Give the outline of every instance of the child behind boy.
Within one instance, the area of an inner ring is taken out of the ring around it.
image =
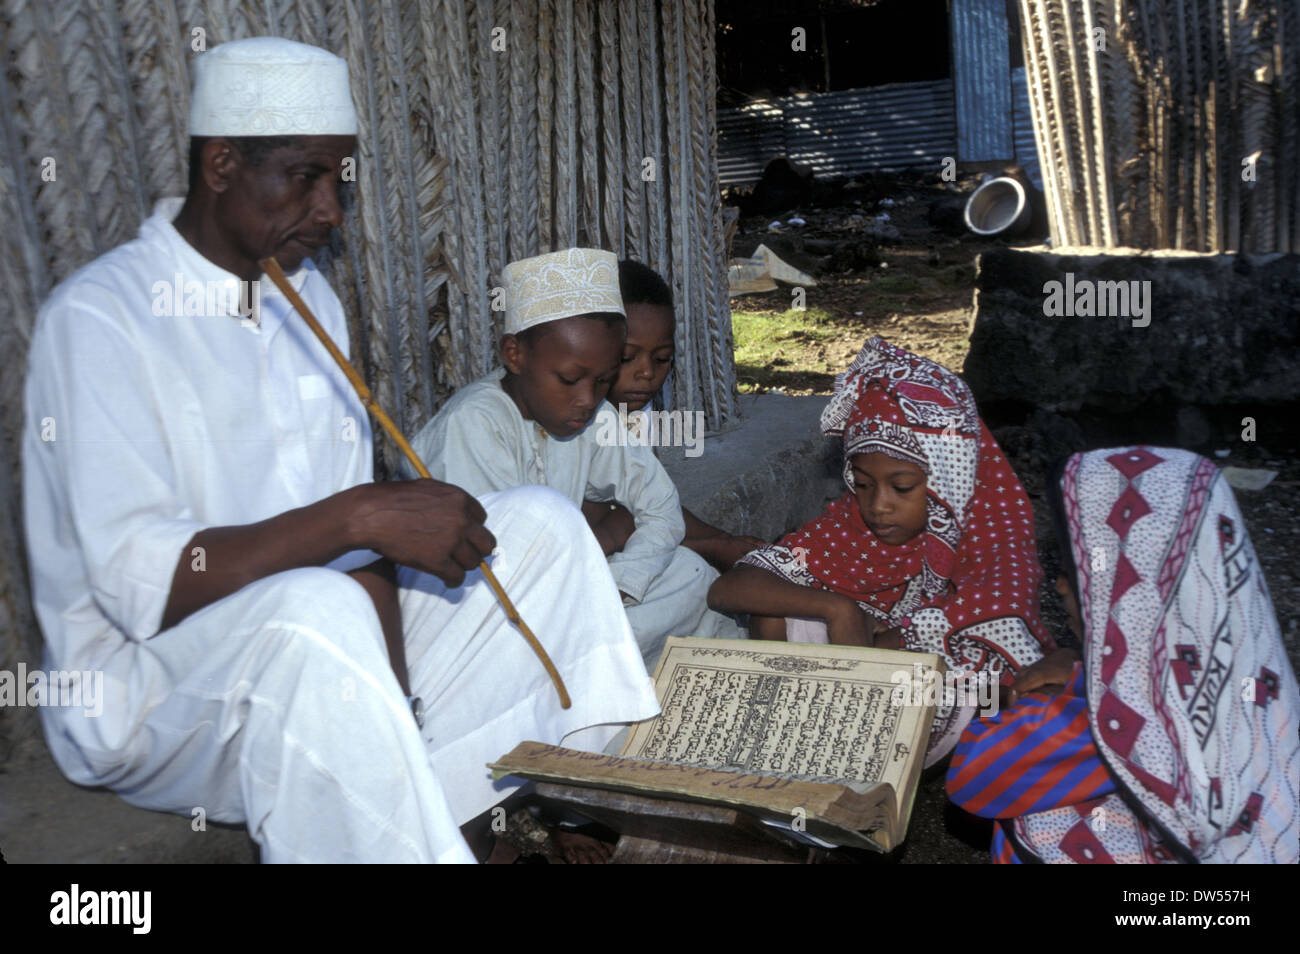
[[[733,620],[707,609],[706,594],[716,574],[695,554],[679,546],[685,532],[676,489],[649,447],[601,446],[592,422],[619,370],[627,331],[614,254],[601,250],[571,249],[511,263],[503,272],[506,302],[505,331],[499,348],[503,367],[457,392],[411,442],[434,476],[476,495],[528,484],[547,485],[579,505],[585,500],[624,503],[634,518],[635,530],[608,562],[648,669],[653,666],[668,635],[736,638],[743,635]]]
[[[663,386],[675,358],[675,316],[671,289],[658,273],[640,262],[625,260],[619,262],[619,281],[628,330],[618,377],[610,389],[607,401],[618,413],[614,426],[635,428],[640,422],[625,415],[646,408]],[[685,525],[685,537],[681,544],[698,554],[720,571],[727,570],[749,551],[766,545],[766,541],[747,536],[734,536],[701,520],[683,506],[682,515]],[[635,527],[631,515],[621,504],[606,504],[587,501],[582,510],[607,555],[620,550]]]

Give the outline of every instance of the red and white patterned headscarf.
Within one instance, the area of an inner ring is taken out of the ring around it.
[[[969,388],[956,374],[931,361],[873,337],[836,384],[836,391],[822,416],[822,432],[844,438],[845,480],[851,491],[832,503],[823,515],[769,547],[754,551],[741,560],[802,585],[829,590],[854,598],[863,610],[891,627],[901,627],[905,649],[941,654],[951,671],[989,671],[1006,677],[1040,658],[1052,642],[1039,617],[1038,592],[1042,574],[1037,558],[1032,510],[1022,486],[979,416]],[[927,475],[927,527],[918,537],[900,545],[883,544],[865,525],[853,493],[851,457],[872,451],[917,464]],[[950,751],[970,715],[941,711],[931,738],[931,762]]]

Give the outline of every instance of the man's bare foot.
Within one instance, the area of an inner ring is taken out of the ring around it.
[[[551,830],[551,837],[567,864],[608,864],[613,854],[613,846],[593,837],[579,833],[571,829],[557,827]]]
[[[511,864],[523,860],[575,864],[607,864],[614,851],[610,843],[575,830],[546,824],[525,808],[518,807],[509,814],[504,825],[498,827],[487,812],[461,829],[477,858],[487,864]],[[598,826],[588,826],[599,831]]]

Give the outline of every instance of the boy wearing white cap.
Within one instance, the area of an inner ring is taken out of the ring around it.
[[[437,481],[373,483],[371,432],[364,407],[320,344],[268,282],[251,310],[201,292],[258,281],[260,259],[274,255],[335,342],[349,350],[341,304],[308,258],[340,223],[339,166],[355,149],[356,124],[344,61],[322,50],[270,37],[225,43],[198,58],[191,116],[194,165],[187,199],[162,200],[135,240],[94,261],[56,289],[39,316],[30,354],[24,441],[24,506],[34,598],[50,669],[104,673],[103,715],[46,707],[41,713],[52,754],[73,782],[110,787],[137,806],[247,824],[266,861],[472,861],[459,827],[485,812],[511,789],[494,786],[484,765],[526,738],[599,749],[623,723],[658,711],[602,555],[559,495],[538,489],[475,498]],[[541,666],[474,569],[485,556],[567,681],[574,707],[563,711]]]
[[[619,370],[626,331],[616,255],[608,251],[574,248],[511,263],[503,271],[506,311],[500,354],[504,367],[455,393],[412,442],[433,475],[476,494],[533,484],[549,486],[580,506],[583,501],[621,502],[632,514],[637,526],[620,551],[609,555],[609,564],[648,669],[652,669],[669,634],[736,639],[744,635],[732,619],[707,608],[707,589],[718,573],[694,553],[680,545],[685,531],[677,490],[649,446],[610,446],[598,440],[601,429],[592,422]]]

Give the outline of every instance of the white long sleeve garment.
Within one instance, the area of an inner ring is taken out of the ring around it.
[[[209,290],[238,280],[196,252],[171,225],[182,200],[163,200],[138,237],[84,267],[56,289],[38,317],[29,356],[24,443],[24,507],[36,602],[50,657],[62,668],[85,668],[121,637],[143,642],[157,634],[182,547],[206,527],[254,523],[372,479],[371,431],[367,415],[343,374],[301,319],[288,320],[289,304],[270,282],[262,283],[260,327],[230,314],[173,315],[172,285]],[[341,304],[309,261],[292,281],[336,343],[348,354],[348,335]],[[378,558],[360,551],[335,561],[334,569],[354,569]]]
[[[549,486],[580,506],[583,500],[621,503],[633,514],[637,528],[620,552],[610,556],[609,565],[618,589],[637,602],[644,600],[651,583],[667,569],[686,532],[675,485],[649,447],[603,446],[597,440],[599,428],[595,419],[580,432],[564,440],[551,436],[533,421],[525,420],[510,396],[501,387],[505,369],[499,369],[455,393],[411,443],[435,478],[454,484],[475,495],[530,484]]]
[[[633,514],[637,528],[620,552],[607,559],[617,588],[628,597],[623,602],[647,669],[652,672],[668,635],[742,639],[745,633],[733,619],[707,608],[707,591],[718,573],[693,551],[679,545],[685,534],[680,501],[674,484],[648,445],[600,443],[601,415],[617,414],[607,403],[581,432],[565,439],[555,439],[532,421],[526,421],[501,384],[505,372],[501,369],[459,390],[411,442],[434,476],[476,494],[537,483],[558,491],[579,507],[584,500],[621,503]]]
[[[492,786],[484,765],[527,737],[552,742],[586,729],[585,743],[598,747],[615,731],[607,725],[644,718],[658,710],[600,552],[556,495],[484,501],[499,539],[502,581],[568,681],[574,709],[560,710],[543,670],[475,574],[456,592],[404,567],[399,574],[409,670],[428,714],[422,743],[387,661],[377,615],[361,587],[343,573],[377,559],[369,550],[344,554],[327,566],[292,570],[257,581],[158,633],[174,572],[187,542],[204,527],[251,524],[373,479],[371,429],[365,412],[341,371],[272,285],[261,286],[260,325],[242,321],[232,307],[205,314],[204,292],[237,281],[192,248],[172,225],[182,200],[162,200],[135,239],[89,264],[57,288],[38,316],[30,352],[23,441],[24,513],[34,600],[50,670],[103,672],[102,715],[56,707],[41,710],[51,751],[63,771],[80,784],[107,785],[136,805],[186,813],[202,805],[215,820],[246,821],[267,860],[469,860],[456,826],[490,807],[508,786]],[[341,304],[309,261],[290,279],[344,353],[349,339]]]

